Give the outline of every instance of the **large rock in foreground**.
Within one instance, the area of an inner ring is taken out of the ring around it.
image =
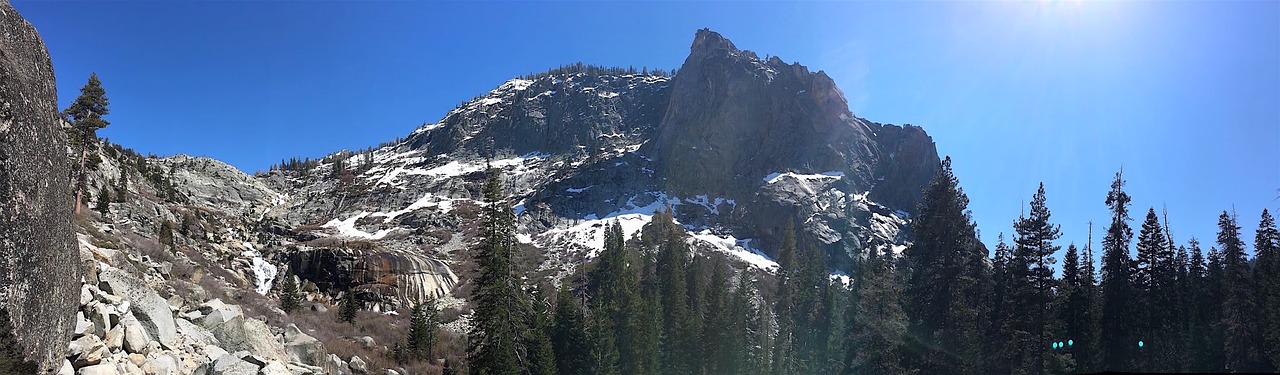
[[[50,56],[36,30],[5,0],[0,0],[0,148],[0,374],[50,374],[59,371],[73,329],[75,306],[80,287],[77,278],[78,255],[73,246],[72,202],[66,147],[57,119],[56,88]]]

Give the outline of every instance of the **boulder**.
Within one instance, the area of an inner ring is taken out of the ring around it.
[[[219,342],[210,331],[202,327],[184,319],[175,319],[179,335],[183,338],[183,345],[194,345],[198,348],[208,344],[219,345]]]
[[[326,360],[325,369],[325,373],[333,375],[351,375],[352,373],[346,362],[336,355],[332,354],[329,354]]]
[[[0,229],[0,282],[0,349],[0,369],[10,373],[55,374],[63,365],[64,355],[74,327],[81,272],[72,213],[75,200],[72,190],[70,163],[64,134],[59,121],[55,80],[50,56],[39,34],[8,1],[0,1],[0,79]]]
[[[140,367],[146,375],[177,375],[182,374],[181,362],[175,355],[168,353],[150,356]]]
[[[85,335],[71,342],[68,346],[68,351],[74,353],[74,357],[71,359],[76,368],[100,363],[107,352],[106,346],[97,336],[91,335]]]
[[[376,345],[376,341],[372,337],[368,336],[355,337],[355,341],[360,344],[363,348],[368,349],[373,349]]]
[[[122,362],[118,367],[122,375],[145,375],[139,366],[134,363],[130,361]]]
[[[278,361],[270,361],[266,366],[262,367],[260,371],[260,375],[291,375],[293,374],[286,365]]]
[[[109,364],[100,364],[78,368],[77,375],[120,375],[116,365],[108,363]]]
[[[268,326],[261,321],[254,319],[247,319],[242,316],[236,316],[229,320],[213,326],[210,330],[223,348],[232,351],[246,351],[263,356],[270,359],[286,359],[283,345],[275,337]]]
[[[229,305],[224,303],[218,299],[213,299],[200,305],[199,310],[204,316],[201,323],[205,328],[209,329],[243,315],[241,308],[236,305]]]
[[[301,332],[295,324],[289,324],[284,331],[284,344],[286,355],[291,362],[295,362],[313,366],[323,366],[327,354],[324,347],[318,340],[313,337]]]
[[[125,332],[124,327],[120,325],[118,325],[105,333],[103,341],[109,350],[114,351],[123,348]]]
[[[129,303],[129,309],[146,330],[150,337],[154,338],[167,348],[176,348],[178,344],[176,333],[176,327],[170,306],[166,300],[162,298],[150,287],[143,281],[132,276],[117,268],[111,267],[103,267],[99,273],[99,278],[105,292],[125,297]]]
[[[209,375],[257,375],[259,367],[251,363],[245,361],[232,354],[226,354],[214,361]]]
[[[60,375],[75,375],[75,368],[69,360],[64,359],[62,366],[57,374]]]
[[[416,252],[379,249],[375,250],[364,250],[340,248],[321,248],[289,252],[285,256],[289,268],[301,278],[314,283],[323,291],[355,290],[359,298],[372,306],[385,305],[385,310],[390,311],[396,307],[447,295],[458,282],[458,278],[444,262]],[[314,310],[319,310],[312,304]]]
[[[144,353],[152,339],[146,330],[138,320],[131,314],[126,314],[121,325],[124,330],[124,349],[130,353]]]
[[[94,331],[94,324],[90,321],[84,316],[83,312],[77,311],[76,314],[75,324],[73,332],[73,337],[78,337],[93,333]]]
[[[364,360],[357,356],[352,356],[352,357],[348,364],[352,372],[356,374],[368,374],[368,367]]]

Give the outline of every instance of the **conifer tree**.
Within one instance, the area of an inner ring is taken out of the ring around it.
[[[1052,243],[1061,236],[1059,227],[1050,223],[1050,212],[1047,207],[1045,190],[1042,182],[1030,203],[1030,215],[1019,219],[1015,224],[1015,229],[1018,235],[1015,240],[1013,263],[1015,277],[1010,288],[1010,293],[1014,300],[1013,305],[1020,312],[1016,317],[1012,334],[1025,340],[1016,343],[1017,347],[1029,349],[1027,357],[1032,367],[1022,369],[1043,374],[1048,359],[1050,347],[1046,329],[1049,324],[1048,313],[1049,304],[1052,300],[1051,288],[1054,282],[1052,266],[1056,260],[1052,257],[1060,247]],[[1014,362],[1015,368],[1021,364]],[[1020,272],[1025,276],[1017,277]]]
[[[96,201],[96,205],[95,210],[99,212],[103,216],[107,215],[109,212],[110,197],[109,190],[104,186],[99,192]]]
[[[1264,353],[1262,353],[1274,368],[1280,366],[1280,233],[1277,229],[1274,217],[1264,208],[1255,237],[1255,250],[1256,262],[1254,270],[1254,277],[1257,284],[1258,297],[1260,308],[1260,328],[1262,332]]]
[[[1252,286],[1252,275],[1246,258],[1244,246],[1235,217],[1224,211],[1219,218],[1218,244],[1222,249],[1223,294],[1224,293],[1222,324],[1224,332],[1223,352],[1226,358],[1226,369],[1235,372],[1255,372],[1264,370],[1257,346],[1256,301]]]
[[[599,324],[594,327],[594,331],[606,339],[596,345],[612,347],[598,348],[603,353],[615,353],[619,361],[616,365],[625,373],[642,373],[639,354],[642,318],[639,309],[638,291],[639,283],[633,261],[626,248],[620,223],[615,222],[607,226],[605,233],[605,246],[594,269],[588,275],[588,291],[591,296],[593,312]]]
[[[1102,241],[1103,249],[1101,288],[1101,336],[1099,342],[1101,370],[1124,371],[1130,369],[1130,362],[1135,356],[1137,349],[1135,335],[1132,331],[1135,323],[1130,305],[1134,296],[1132,284],[1132,261],[1129,255],[1129,244],[1132,237],[1132,231],[1128,223],[1129,219],[1128,208],[1131,198],[1123,189],[1125,183],[1121,171],[1116,174],[1105,202],[1109,207],[1112,214],[1111,222]]]
[[[982,357],[979,331],[980,307],[984,299],[981,279],[984,275],[985,257],[976,240],[975,226],[967,209],[968,200],[951,170],[951,161],[948,156],[943,162],[939,171],[925,191],[912,227],[916,235],[916,241],[903,252],[911,267],[906,290],[908,311],[912,311],[908,333],[909,367],[917,369],[924,373],[971,373],[979,371]]]
[[[799,289],[798,268],[796,257],[797,248],[794,230],[794,222],[789,220],[784,230],[784,239],[778,253],[779,273],[777,279],[777,293],[774,311],[774,316],[777,322],[777,335],[773,341],[772,364],[772,373],[781,375],[788,374],[795,374],[800,371],[795,351],[796,331],[795,315],[796,305],[796,290]]]
[[[105,127],[110,123],[102,117],[109,113],[109,101],[99,79],[95,73],[91,73],[87,83],[80,90],[80,94],[72,104],[63,111],[72,125],[70,141],[80,148],[80,168],[77,182],[76,213],[79,214],[86,181],[86,162],[92,141],[97,139],[96,131]]]
[[[688,247],[681,235],[682,229],[674,222],[671,211],[668,209],[655,214],[654,220],[662,237],[657,256],[656,275],[660,298],[662,329],[661,339],[662,373],[673,374],[693,373],[693,365],[696,360],[694,339],[688,335],[693,325],[689,305],[688,280],[687,269],[690,257]]]
[[[349,289],[345,294],[346,294],[339,307],[338,315],[340,321],[354,324],[355,318],[359,308],[354,291]]]
[[[1186,289],[1188,312],[1188,326],[1187,330],[1190,334],[1188,339],[1182,367],[1188,371],[1205,372],[1220,370],[1220,367],[1212,367],[1208,354],[1215,351],[1220,352],[1220,339],[1215,340],[1212,327],[1217,325],[1210,317],[1214,316],[1213,311],[1220,311],[1220,306],[1210,303],[1209,292],[1208,266],[1204,255],[1200,248],[1198,240],[1193,237],[1188,240],[1188,251],[1190,255],[1188,266],[1188,276]]]
[[[1083,264],[1088,259],[1081,259],[1077,247],[1072,243],[1068,248],[1063,259],[1062,284],[1060,292],[1059,317],[1061,324],[1061,329],[1054,337],[1060,339],[1072,340],[1071,351],[1074,362],[1073,371],[1086,372],[1092,351],[1087,350],[1092,343],[1093,310],[1088,287],[1084,283],[1093,281],[1091,277],[1085,277]]]
[[[558,294],[555,313],[555,325],[551,336],[556,359],[556,366],[559,374],[569,375],[584,374],[590,374],[589,362],[591,349],[587,340],[586,325],[582,310],[577,306],[571,293],[566,286],[562,286]]]
[[[290,314],[298,309],[301,303],[302,297],[294,276],[290,271],[286,271],[281,278],[278,284],[279,288],[280,301],[279,306],[286,314]]]
[[[1144,340],[1143,355],[1140,369],[1145,371],[1166,372],[1174,371],[1178,357],[1176,351],[1178,347],[1176,305],[1177,273],[1174,252],[1170,246],[1166,227],[1162,227],[1153,207],[1148,213],[1140,230],[1137,243],[1138,257],[1135,285],[1139,294],[1138,298],[1140,338]]]
[[[514,216],[501,188],[500,173],[492,168],[483,188],[484,199],[483,222],[478,259],[479,275],[475,280],[476,290],[472,293],[476,305],[473,328],[470,336],[469,362],[472,373],[485,375],[554,373],[554,355],[546,355],[551,346],[539,324],[540,318],[523,286],[514,258],[517,243],[514,237]]]
[[[412,358],[420,360],[434,360],[434,346],[440,322],[438,317],[436,300],[432,298],[425,302],[415,305],[412,312],[407,340],[406,349]]]
[[[853,309],[850,331],[849,358],[842,374],[902,374],[910,372],[902,364],[908,317],[901,305],[902,284],[891,261],[892,254],[877,255],[875,251],[871,251],[857,274],[858,282],[854,291],[856,304]]]

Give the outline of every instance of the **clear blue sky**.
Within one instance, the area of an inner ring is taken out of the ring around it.
[[[940,153],[951,155],[985,242],[993,244],[998,232],[1011,232],[1011,224],[1040,181],[1046,182],[1049,206],[1065,235],[1061,243],[1085,243],[1087,221],[1095,221],[1095,245],[1108,218],[1103,200],[1113,174],[1123,166],[1133,200],[1135,233],[1148,207],[1167,207],[1177,241],[1194,235],[1208,245],[1214,241],[1217,213],[1235,206],[1250,247],[1261,208],[1277,209],[1280,184],[1280,2],[1038,2],[610,3],[230,2],[119,2],[15,1],[15,5],[42,33],[54,59],[61,106],[71,102],[91,71],[100,74],[111,100],[111,125],[101,134],[144,153],[211,155],[252,173],[289,156],[320,156],[339,149],[364,147],[405,135],[422,122],[434,122],[458,103],[492,89],[508,78],[576,61],[602,65],[675,68],[683,61],[696,28],[711,27],[744,48],[827,71],[847,94],[853,113],[877,122],[921,125],[934,137]]]

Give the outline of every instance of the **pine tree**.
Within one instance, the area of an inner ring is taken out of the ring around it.
[[[1004,241],[1004,233],[999,233],[993,261],[993,280],[991,298],[991,316],[984,330],[984,335],[987,355],[984,359],[986,366],[984,373],[1011,373],[1014,354],[1021,349],[1015,345],[1009,324],[1018,313],[1013,306],[1012,299],[1009,295],[1009,286],[1013,285],[1015,274],[1010,267],[1013,262],[1013,249]]]
[[[297,282],[292,272],[286,271],[281,278],[280,282],[278,283],[280,300],[280,307],[287,315],[297,310],[300,306],[302,298]]]
[[[916,312],[910,317],[908,351],[913,356],[908,360],[912,367],[925,373],[971,373],[980,371],[981,345],[978,329],[983,301],[982,279],[984,275],[985,256],[976,240],[975,226],[967,209],[968,200],[951,170],[951,160],[947,156],[938,173],[925,191],[916,218],[911,224],[917,240],[903,252],[910,266],[906,292],[908,310]]]
[[[1264,208],[1255,237],[1255,246],[1256,262],[1254,270],[1254,278],[1257,284],[1258,297],[1260,309],[1259,321],[1265,349],[1263,354],[1269,361],[1273,368],[1280,367],[1280,233],[1277,229],[1274,217]]]
[[[779,270],[776,301],[773,315],[777,321],[778,331],[773,343],[772,364],[773,368],[772,373],[782,375],[799,373],[800,369],[797,362],[798,358],[795,352],[796,330],[795,314],[796,306],[796,292],[799,288],[798,269],[796,258],[797,247],[794,231],[794,222],[789,220],[784,230],[784,241],[778,253]]]
[[[703,310],[704,312],[701,336],[698,341],[702,347],[702,373],[717,374],[725,373],[731,366],[734,359],[729,351],[737,349],[730,345],[731,336],[739,336],[741,332],[731,332],[726,330],[730,325],[731,314],[728,287],[728,281],[724,262],[717,261],[712,267],[711,277],[707,286]]]
[[[479,275],[474,281],[476,286],[473,296],[476,306],[468,360],[473,373],[483,375],[553,373],[555,365],[548,338],[540,325],[542,318],[534,308],[531,298],[525,293],[514,258],[517,243],[514,237],[514,216],[502,190],[498,170],[491,169],[483,188],[484,200],[483,222],[478,259]]]
[[[72,104],[63,111],[72,125],[70,141],[81,149],[80,168],[77,183],[76,214],[80,214],[80,204],[84,192],[86,177],[86,163],[90,146],[93,140],[97,139],[96,131],[105,127],[110,123],[102,117],[109,114],[109,101],[99,79],[95,73],[91,73],[87,83],[81,89],[80,94]]]
[[[1226,359],[1226,369],[1235,372],[1255,372],[1263,370],[1257,343],[1256,299],[1253,292],[1252,277],[1245,253],[1244,244],[1240,237],[1240,228],[1236,223],[1236,218],[1224,211],[1219,218],[1218,244],[1222,247],[1223,267],[1223,289],[1224,295],[1222,323],[1225,337],[1223,348]]]
[[[615,353],[621,362],[616,365],[625,373],[643,373],[637,352],[642,345],[639,341],[642,322],[637,294],[639,285],[636,271],[625,245],[624,237],[620,224],[615,222],[607,227],[605,233],[605,246],[594,269],[588,275],[588,290],[592,298],[593,312],[600,324],[595,326],[595,331],[604,339],[599,345],[612,347],[598,349],[605,353]]]
[[[1200,372],[1209,372],[1222,369],[1213,366],[1207,353],[1221,353],[1220,340],[1215,340],[1212,327],[1217,325],[1210,319],[1214,311],[1220,311],[1220,305],[1210,304],[1209,293],[1208,265],[1195,237],[1188,240],[1188,250],[1190,254],[1187,285],[1188,326],[1187,330],[1190,334],[1185,352],[1184,370]]]
[[[1047,207],[1045,190],[1042,182],[1031,202],[1029,216],[1022,218],[1015,223],[1015,229],[1018,235],[1015,240],[1014,259],[1015,275],[1025,272],[1025,277],[1015,277],[1010,290],[1014,307],[1020,313],[1012,331],[1015,336],[1025,338],[1018,346],[1030,350],[1026,359],[1031,361],[1031,367],[1022,369],[1038,373],[1044,373],[1047,357],[1052,355],[1046,330],[1049,323],[1047,312],[1049,304],[1052,300],[1051,288],[1054,283],[1052,265],[1056,261],[1053,257],[1060,247],[1052,243],[1061,236],[1059,227],[1050,223],[1050,212]]]
[[[1130,362],[1135,356],[1137,348],[1135,335],[1132,331],[1136,323],[1130,305],[1134,296],[1132,284],[1132,261],[1129,256],[1129,244],[1132,237],[1132,231],[1128,223],[1130,219],[1128,209],[1131,199],[1123,190],[1125,182],[1121,172],[1117,172],[1105,202],[1110,208],[1112,215],[1111,223],[1103,240],[1102,276],[1100,285],[1102,294],[1101,309],[1100,365],[1103,369],[1113,371],[1124,371],[1131,368]]]
[[[405,348],[411,358],[419,360],[435,360],[434,346],[440,322],[438,316],[436,299],[432,298],[423,303],[419,303],[414,306],[410,320],[409,332],[406,338],[407,342]]]
[[[110,196],[109,191],[105,186],[99,192],[97,196],[95,210],[105,217],[109,212]]]
[[[1169,307],[1177,305],[1176,294],[1176,284],[1177,274],[1173,252],[1169,247],[1169,241],[1153,208],[1150,208],[1139,233],[1137,244],[1138,256],[1136,265],[1135,282],[1137,297],[1137,308],[1139,339],[1144,341],[1140,370],[1148,371],[1167,372],[1176,370],[1174,366],[1178,360],[1176,352],[1178,340],[1175,309]]]
[[[690,334],[693,320],[690,313],[687,269],[690,258],[688,247],[681,234],[684,230],[674,223],[671,211],[665,210],[657,214],[653,219],[662,235],[662,241],[658,250],[656,271],[662,316],[661,350],[663,373],[672,374],[684,374],[693,372],[693,365],[696,360],[694,339]]]
[[[877,256],[876,251],[871,251],[856,276],[858,280],[852,300],[856,301],[853,310],[850,331],[849,358],[842,373],[847,374],[900,374],[909,373],[908,369],[902,367],[904,344],[906,340],[908,318],[901,304],[902,291],[901,282],[891,260],[892,254],[888,253]]]
[[[166,249],[172,251],[176,251],[175,241],[173,234],[173,224],[168,219],[162,221],[158,233],[158,242]]]
[[[348,289],[346,295],[339,307],[338,317],[339,316],[339,321],[354,324],[355,318],[359,308],[359,303],[353,290]]]
[[[567,287],[562,286],[558,294],[555,313],[555,323],[552,335],[553,348],[555,353],[557,370],[560,375],[591,374],[589,366],[591,348],[587,340],[586,325],[583,312],[574,301],[572,294]]]
[[[1077,247],[1072,243],[1068,248],[1063,260],[1062,285],[1059,293],[1061,302],[1058,309],[1061,328],[1054,337],[1060,340],[1069,340],[1071,353],[1075,363],[1073,371],[1086,371],[1092,354],[1088,349],[1092,343],[1093,311],[1093,302],[1088,293],[1092,277],[1087,277],[1083,265],[1089,259],[1081,259]]]

